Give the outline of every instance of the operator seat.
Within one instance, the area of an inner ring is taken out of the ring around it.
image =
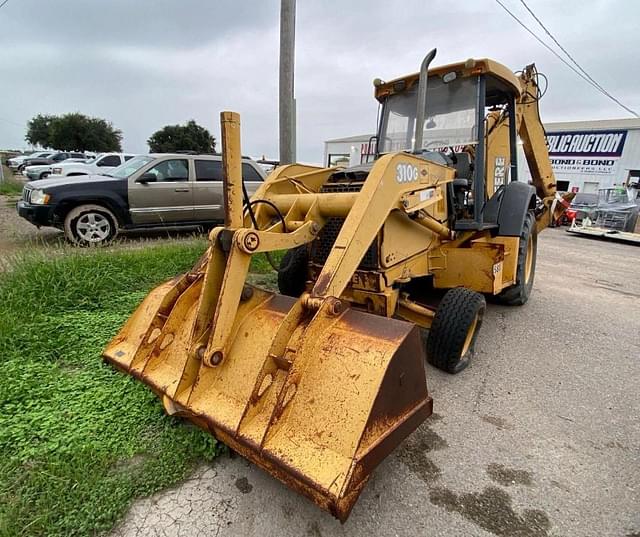
[[[453,166],[456,170],[456,177],[453,182],[453,186],[455,190],[462,188],[469,188],[473,173],[473,167],[470,153],[466,152],[455,152],[452,158]]]

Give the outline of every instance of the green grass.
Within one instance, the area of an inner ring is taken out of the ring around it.
[[[110,529],[136,497],[150,494],[186,477],[199,462],[213,460],[219,449],[214,438],[179,419],[166,416],[158,399],[141,383],[100,362],[101,351],[150,289],[160,282],[190,268],[204,250],[204,240],[151,246],[143,250],[100,251],[77,251],[67,255],[32,254],[17,261],[10,272],[0,275],[0,536],[48,535],[95,535]],[[266,271],[260,256],[256,256],[253,271]]]
[[[4,177],[4,181],[0,181],[0,194],[12,196],[21,194],[24,184],[14,179],[10,169],[3,165]]]

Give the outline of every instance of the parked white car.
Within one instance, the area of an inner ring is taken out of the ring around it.
[[[135,154],[113,153],[104,153],[99,155],[91,161],[85,163],[71,162],[58,164],[52,167],[50,178],[78,176],[94,174],[97,175],[107,173],[118,166],[136,156]]]
[[[17,170],[24,161],[29,158],[47,158],[57,151],[50,150],[48,151],[39,151],[28,154],[18,156],[8,159],[7,163],[10,169]]]
[[[54,165],[50,164],[42,164],[40,165],[36,165],[26,166],[23,170],[23,174],[30,180],[36,180],[43,179],[51,175]],[[86,163],[95,158],[96,157],[89,157],[83,158],[77,157],[73,157],[64,160],[64,164],[79,163]],[[61,163],[56,163],[55,166],[58,167]]]

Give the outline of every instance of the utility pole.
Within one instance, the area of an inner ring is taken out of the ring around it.
[[[279,76],[279,156],[280,164],[288,164],[296,161],[296,108],[294,94],[295,37],[295,18],[296,0],[281,0],[280,27],[280,53]]]

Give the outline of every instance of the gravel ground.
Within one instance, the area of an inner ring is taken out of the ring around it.
[[[558,229],[546,231],[540,238],[537,276],[531,301],[521,309],[489,305],[473,364],[458,376],[448,376],[427,365],[427,375],[436,413],[378,467],[344,526],[242,458],[221,457],[212,466],[200,468],[192,478],[174,488],[135,503],[113,536],[207,535],[226,536],[265,535],[281,536],[380,535],[496,536],[505,537],[594,536],[638,537],[640,533],[640,406],[640,307],[640,248],[572,236]]]
[[[0,255],[4,255],[18,251],[22,249],[38,245],[58,244],[62,239],[62,233],[57,230],[50,228],[41,228],[40,230],[22,218],[18,217],[15,206],[18,197],[11,197],[0,194]]]
[[[15,208],[18,197],[11,197],[0,194],[0,271],[9,266],[12,256],[28,250],[39,248],[51,248],[51,252],[59,254],[76,250],[65,241],[63,232],[54,228],[44,227],[39,229],[24,219],[18,216]],[[134,248],[143,246],[153,242],[191,237],[195,234],[204,238],[206,235],[202,233],[195,233],[194,228],[180,228],[178,229],[161,229],[120,233],[115,242],[107,248]],[[15,179],[22,180],[22,176],[16,174]]]

